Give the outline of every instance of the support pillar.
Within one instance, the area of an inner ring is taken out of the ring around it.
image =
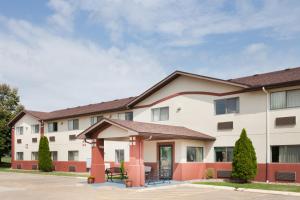
[[[128,178],[128,179],[132,181],[132,185],[135,187],[144,186],[145,182],[144,160],[144,140],[142,137],[138,136],[137,135],[130,143],[130,160],[127,168]]]
[[[101,183],[105,182],[105,172],[104,153],[104,139],[97,139],[96,142],[96,144],[93,144],[92,151],[92,155],[91,172],[91,176],[95,177],[95,182],[97,183]]]

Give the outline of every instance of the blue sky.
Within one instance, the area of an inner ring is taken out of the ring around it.
[[[41,0],[11,1],[0,0],[0,82],[4,82],[18,88],[21,96],[21,100],[27,109],[42,110],[46,111],[137,95],[176,69],[226,79],[292,67],[300,66],[300,0],[255,0],[251,1],[229,0],[186,0],[182,1],[168,0],[56,0],[43,1]]]

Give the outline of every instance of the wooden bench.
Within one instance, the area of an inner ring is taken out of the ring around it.
[[[110,167],[112,168],[107,168],[105,171],[105,173],[107,177],[107,182],[110,179],[113,183],[113,176],[119,176],[121,177],[121,181],[122,180],[127,178],[127,173],[125,170],[123,173],[120,167]]]

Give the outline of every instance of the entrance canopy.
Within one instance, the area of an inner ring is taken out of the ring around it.
[[[180,126],[163,125],[159,124],[141,122],[120,120],[114,119],[103,118],[102,120],[88,128],[77,136],[78,139],[94,139],[98,138],[105,139],[116,139],[127,138],[133,136],[140,136],[145,139],[158,140],[179,139],[183,139],[204,140],[211,141],[215,140],[215,138],[206,134],[196,131]]]

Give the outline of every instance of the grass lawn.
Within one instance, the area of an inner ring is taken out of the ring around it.
[[[300,192],[300,186],[283,184],[275,184],[257,183],[249,183],[243,184],[227,182],[195,182],[194,184],[210,185],[215,186],[226,186],[236,188],[242,188],[257,189],[268,190],[281,191],[296,192]]]
[[[47,175],[64,176],[82,177],[88,177],[89,175],[90,174],[84,173],[80,173],[64,172],[56,172],[58,171],[50,172],[41,172],[37,170],[28,170],[16,169],[4,168],[0,168],[0,172],[6,172],[11,173],[9,172],[20,173],[25,173],[36,174]]]

